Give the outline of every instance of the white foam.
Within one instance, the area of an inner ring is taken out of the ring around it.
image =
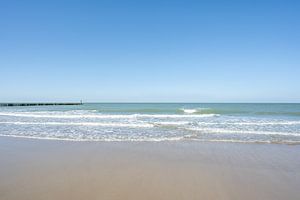
[[[64,137],[64,138],[52,136],[39,136],[13,135],[14,134],[10,135],[0,134],[1,137],[7,137],[20,138],[33,139],[50,140],[67,141],[86,142],[154,142],[173,141],[179,141],[183,139],[185,138],[183,137],[170,137],[150,138],[113,138],[115,137],[109,138],[70,138]]]
[[[254,125],[258,126],[273,125],[296,125],[300,124],[300,121],[276,121],[272,122],[199,122],[196,124],[203,125]]]
[[[241,130],[233,130],[229,129],[213,128],[204,128],[195,127],[191,128],[186,128],[186,130],[196,131],[200,131],[206,133],[215,133],[220,134],[218,133],[225,134],[248,134],[265,135],[274,135],[291,136],[300,136],[300,133],[279,132],[271,131],[255,131],[249,130],[251,131]]]
[[[139,138],[129,139],[107,138],[92,138],[88,139],[78,138],[68,138],[54,137],[36,136],[14,135],[10,135],[0,134],[0,137],[4,137],[21,138],[27,139],[48,140],[62,141],[79,142],[161,142],[172,141],[176,142],[177,141],[185,140],[188,138],[186,137],[174,137],[152,138]],[[243,143],[273,143],[294,144],[299,144],[300,142],[300,141],[285,140],[278,142],[279,141],[263,140],[250,140],[228,139],[209,139],[193,138],[189,138],[187,139],[192,141],[209,142],[222,142]]]
[[[184,113],[191,114],[195,113],[199,110],[195,109],[181,109]]]
[[[164,122],[156,122],[153,124],[158,125],[162,125],[169,126],[170,124],[170,126],[185,125],[189,124],[191,122],[185,121],[179,121],[175,122],[168,121]]]
[[[216,114],[211,114],[191,115],[187,115],[167,114],[133,114],[123,115],[115,114],[111,115],[99,114],[82,114],[78,115],[68,114],[44,114],[22,113],[6,113],[2,112],[0,115],[5,116],[23,117],[40,118],[65,118],[69,119],[80,118],[87,118],[108,119],[126,119],[139,118],[137,117],[144,118],[196,118],[211,117],[220,116]]]
[[[208,114],[192,115],[185,115],[169,114],[152,114],[154,115],[148,114],[137,114],[137,117],[141,117],[154,118],[198,118],[215,117],[220,115],[217,114]]]
[[[95,115],[87,114],[79,114],[75,115],[73,114],[50,114],[42,114],[24,113],[0,113],[0,115],[5,116],[25,117],[38,118],[64,118],[68,119],[85,118],[96,118],[105,119],[114,118],[112,119],[133,118],[137,116],[131,115],[99,115],[93,114]]]
[[[300,124],[300,121],[280,121],[276,122],[242,122],[232,123],[230,124],[243,125],[295,125]]]
[[[5,124],[24,125],[48,125],[67,126],[92,126],[111,127],[120,127],[139,128],[149,128],[154,127],[154,125],[145,123],[146,124],[138,124],[130,123],[132,124],[126,123],[111,123],[93,122],[82,122],[78,123],[72,122],[0,122],[0,124]]]

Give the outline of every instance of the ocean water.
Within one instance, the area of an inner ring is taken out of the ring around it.
[[[195,140],[199,141],[246,142],[281,143],[300,143],[300,104],[217,104],[199,103],[195,104],[187,103],[104,103],[87,103],[83,105],[69,106],[43,106],[21,107],[0,107],[0,136],[21,137],[29,138],[67,140],[82,141],[176,141]]]

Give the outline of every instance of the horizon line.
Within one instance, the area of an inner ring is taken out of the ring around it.
[[[141,102],[127,101],[129,102],[123,101],[110,101],[112,102],[105,101],[101,102],[103,101],[96,102],[96,101],[59,101],[27,101],[21,102],[13,101],[15,102],[10,101],[12,102],[0,102],[0,104],[13,103],[78,103],[82,102],[82,104],[97,104],[95,103],[104,104],[114,104],[112,103],[118,104],[116,103],[123,104],[121,103],[128,104],[299,104],[300,102],[300,101],[298,102],[157,102],[159,101],[151,102]]]

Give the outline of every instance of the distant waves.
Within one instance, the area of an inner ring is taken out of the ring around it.
[[[189,103],[185,106],[164,104],[153,108],[148,105],[123,105],[107,105],[98,104],[94,105],[88,105],[88,109],[69,109],[69,107],[53,107],[47,108],[43,107],[29,108],[12,108],[0,109],[0,136],[19,137],[42,139],[71,140],[74,141],[199,141],[242,142],[288,143],[300,143],[300,118],[296,116],[285,116],[271,115],[267,116],[256,114],[258,112],[264,112],[261,108],[251,111],[253,105],[245,105],[245,108],[240,105],[230,105],[230,109],[228,105],[218,108],[212,108],[199,105],[192,107]],[[276,113],[287,113],[292,112],[290,106],[288,110],[278,110],[276,107],[266,111]],[[229,114],[225,112],[221,115],[221,110],[231,110]],[[242,113],[242,109],[250,111]],[[244,114],[236,114],[235,111],[237,111]],[[132,113],[138,111],[138,113]]]

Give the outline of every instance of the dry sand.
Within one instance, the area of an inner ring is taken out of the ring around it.
[[[14,200],[18,199],[27,200],[94,199],[128,199],[132,200],[155,199],[189,199],[226,199],[230,200],[239,199],[276,199],[280,200],[287,199],[300,199],[300,145],[254,144],[222,143],[198,142],[76,142],[23,139],[0,137],[0,200]]]

